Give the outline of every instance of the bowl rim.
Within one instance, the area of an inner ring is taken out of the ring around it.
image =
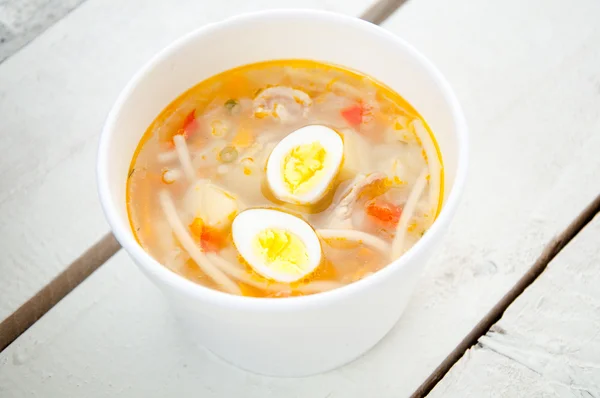
[[[195,298],[223,307],[240,310],[263,311],[275,312],[280,311],[301,310],[314,306],[323,306],[345,299],[349,296],[371,289],[386,280],[390,275],[411,262],[413,258],[428,248],[431,243],[450,221],[458,204],[466,181],[468,164],[468,133],[466,121],[460,104],[449,83],[431,61],[404,40],[383,28],[358,18],[329,11],[305,9],[274,9],[241,14],[216,22],[205,25],[182,36],[163,48],[139,69],[123,88],[108,114],[100,136],[96,167],[98,192],[103,211],[115,237],[140,268],[160,279],[171,287]],[[403,48],[427,73],[438,86],[449,107],[457,136],[458,158],[455,180],[446,201],[434,223],[419,241],[403,255],[369,277],[329,291],[304,296],[281,298],[258,298],[234,295],[199,285],[172,271],[158,262],[139,245],[130,230],[129,223],[123,223],[112,198],[108,173],[110,158],[109,148],[117,118],[123,105],[134,89],[161,60],[169,57],[188,42],[198,36],[209,35],[212,31],[237,23],[257,22],[264,18],[298,18],[319,19],[338,24],[352,25],[352,28],[392,41],[398,46]]]

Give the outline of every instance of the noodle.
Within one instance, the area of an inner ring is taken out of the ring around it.
[[[157,155],[157,160],[161,163],[167,163],[175,160],[179,158],[178,157],[177,151],[165,151],[167,152],[162,152],[158,154]]]
[[[420,120],[416,119],[412,123],[415,132],[426,154],[429,171],[429,178],[430,192],[429,196],[430,204],[429,206],[432,212],[432,216],[435,217],[437,212],[438,206],[440,200],[441,180],[441,167],[435,146],[428,132]]]
[[[406,203],[404,207],[397,226],[395,236],[392,245],[392,258],[398,258],[403,252],[403,246],[408,224],[414,213],[418,203],[418,201],[422,194],[427,183],[427,168],[423,169],[414,185],[412,190],[409,195]]]
[[[195,172],[192,163],[191,158],[185,139],[183,135],[178,134],[173,137],[174,142],[176,150],[178,156],[184,173],[187,179],[191,182],[195,179]]]
[[[304,293],[316,293],[334,289],[343,286],[343,284],[332,281],[318,281],[310,282],[307,284],[292,288],[288,285],[272,282],[264,282],[253,279],[244,269],[236,266],[215,253],[208,253],[206,255],[209,260],[219,267],[223,272],[228,274],[231,277],[250,286],[270,292],[280,292],[288,290],[295,290]]]
[[[190,256],[202,270],[208,276],[225,290],[230,293],[237,294],[241,294],[240,288],[218,268],[213,264],[209,260],[203,252],[195,243],[192,237],[177,214],[175,206],[168,192],[162,191],[159,195],[161,205],[167,220],[180,243]]]
[[[367,245],[372,247],[385,254],[389,253],[390,245],[383,240],[375,236],[362,231],[346,229],[320,229],[316,231],[319,236],[324,239],[334,239],[338,238],[347,239],[355,241],[359,241]]]

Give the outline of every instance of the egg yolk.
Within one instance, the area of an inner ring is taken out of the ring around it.
[[[288,274],[300,274],[308,264],[308,256],[305,245],[297,236],[284,230],[276,229],[265,229],[258,234],[255,239],[254,246],[263,259],[266,265],[275,271]]]
[[[290,192],[297,193],[301,191],[305,191],[310,188],[309,182],[314,179],[316,173],[324,167],[326,152],[323,146],[318,141],[313,143],[296,146],[286,156],[283,163],[283,178]]]

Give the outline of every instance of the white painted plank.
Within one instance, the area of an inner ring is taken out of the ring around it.
[[[580,1],[577,8],[565,1],[452,1],[423,0],[409,3],[383,26],[407,39],[434,60],[450,81],[463,105],[471,132],[471,151],[470,168],[464,199],[441,251],[430,264],[402,321],[385,346],[389,363],[397,364],[397,380],[405,396],[416,389],[533,263],[548,242],[560,231],[599,193],[598,174],[600,165],[600,78],[600,28],[589,21],[600,16],[600,2]]]
[[[98,136],[106,114],[119,92],[134,72],[156,52],[176,38],[197,27],[238,13],[276,7],[281,8],[299,7],[327,9],[358,16],[373,0],[330,1],[312,0],[275,0],[208,2],[191,0],[159,1],[130,0],[122,2],[107,0],[89,0],[23,49],[0,65],[0,152],[2,156],[0,163],[0,250],[3,254],[0,263],[0,320],[4,319],[108,231],[97,199],[94,164]]]
[[[397,386],[390,377],[394,370],[390,369],[381,373],[364,362],[357,362],[339,371],[315,377],[295,379],[279,379],[253,375],[237,369],[217,359],[210,353],[191,348],[179,330],[160,292],[143,277],[122,251],[92,277],[70,294],[57,310],[53,310],[17,341],[0,354],[0,397],[13,398],[37,394],[50,397],[63,396],[149,398],[171,396],[274,398],[394,397]]]
[[[500,320],[451,370],[431,393],[429,397],[551,397],[599,397],[600,393],[600,275],[598,268],[600,261],[600,216],[596,216],[548,266],[544,272],[506,311]]]
[[[409,395],[416,388],[526,270],[552,237],[567,225],[597,193],[600,141],[600,98],[598,86],[600,82],[600,27],[593,22],[600,11],[600,3],[592,0],[581,1],[573,8],[568,1],[467,1],[422,0],[409,2],[385,26],[406,36],[440,65],[455,87],[464,105],[472,132],[472,168],[464,201],[442,250],[429,267],[405,315],[386,339],[361,359],[335,372],[300,380],[278,380],[249,375],[232,368],[204,353],[193,352],[176,333],[176,327],[156,290],[135,269],[122,253],[60,304],[0,356],[6,362],[0,372],[0,387],[4,385],[9,397],[42,392],[49,396],[67,391],[72,395],[130,397],[200,394],[215,397],[241,396],[254,397],[400,397]],[[539,45],[539,26],[551,26],[553,45]],[[494,65],[492,54],[504,64]],[[52,377],[44,376],[51,369]]]
[[[0,63],[29,42],[46,29],[81,4],[82,0],[0,0]]]

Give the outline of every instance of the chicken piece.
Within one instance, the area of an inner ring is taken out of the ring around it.
[[[310,96],[303,91],[284,86],[277,86],[268,88],[260,92],[254,100],[253,104],[254,116],[258,118],[271,117],[284,123],[292,123],[298,120],[302,117],[306,117],[312,104]]]
[[[340,186],[334,197],[333,202],[328,210],[332,211],[326,223],[328,229],[348,229],[353,227],[351,217],[353,210],[361,195],[367,188],[380,184],[383,185],[387,180],[386,174],[379,172],[367,175],[359,174],[347,185],[343,188]]]

